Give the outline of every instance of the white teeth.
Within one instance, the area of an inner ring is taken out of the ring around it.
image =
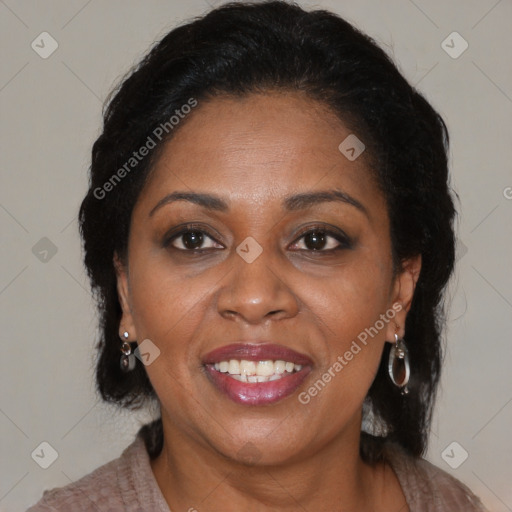
[[[273,361],[269,360],[265,360],[267,361],[262,361],[258,362],[258,364],[256,368],[256,374],[259,376],[270,376],[274,374],[274,365]]]
[[[252,383],[272,381],[277,380],[291,373],[300,371],[303,367],[303,365],[293,363],[282,360],[265,360],[257,362],[254,361],[230,359],[232,360],[221,361],[214,364],[214,368],[221,373],[225,373],[236,380],[243,382],[248,382]]]
[[[228,373],[232,375],[238,375],[241,373],[240,370],[240,364],[238,360],[233,360],[233,359],[229,361],[229,366]]]
[[[243,375],[252,376],[256,374],[256,365],[254,361],[241,360],[240,363],[240,373]]]
[[[282,360],[276,360],[274,364],[274,370],[275,374],[281,374],[285,372],[285,370],[286,362]]]
[[[243,382],[257,383],[264,382],[279,380],[279,379],[283,378],[283,375],[279,375],[275,374],[271,376],[256,376],[234,375],[230,375],[230,377],[236,380]]]

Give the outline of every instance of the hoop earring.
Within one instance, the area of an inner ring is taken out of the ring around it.
[[[409,391],[407,387],[409,380],[410,374],[409,355],[404,340],[399,338],[397,334],[395,334],[395,343],[390,350],[388,364],[388,372],[392,381],[401,391],[401,395],[406,395]]]
[[[129,336],[129,334],[126,330],[123,334],[124,340],[121,346],[121,350],[122,354],[120,358],[120,366],[121,370],[125,373],[132,371],[135,367],[136,363],[136,359],[134,354],[132,350],[132,346],[130,342],[126,341]]]

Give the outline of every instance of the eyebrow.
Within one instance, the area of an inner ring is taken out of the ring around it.
[[[346,193],[339,190],[330,190],[302,193],[287,197],[283,202],[283,208],[288,211],[296,211],[308,208],[312,206],[326,202],[341,202],[353,206],[368,216],[368,211],[359,201]],[[225,200],[218,196],[206,193],[184,192],[176,191],[165,196],[153,207],[149,214],[150,218],[158,209],[168,204],[179,201],[187,201],[198,205],[208,210],[213,211],[225,212],[229,210],[229,204]]]
[[[326,202],[340,202],[351,205],[358,209],[366,215],[369,216],[367,211],[363,204],[351,196],[344,192],[335,189],[331,190],[303,193],[286,198],[283,203],[284,208],[289,211],[295,211],[308,208],[314,205]]]
[[[184,192],[173,192],[162,198],[152,209],[149,214],[150,217],[159,209],[165,205],[182,200],[196,204],[203,207],[208,210],[226,212],[229,208],[228,203],[218,196],[204,193]]]

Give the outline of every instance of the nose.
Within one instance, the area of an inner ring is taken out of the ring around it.
[[[257,259],[248,264],[237,252],[233,254],[233,270],[228,275],[217,297],[217,306],[219,314],[225,318],[250,324],[261,324],[269,319],[279,320],[295,316],[298,311],[298,300],[287,282],[287,276],[283,269],[283,264],[276,264],[276,258],[271,258],[269,254],[270,250],[264,250]]]

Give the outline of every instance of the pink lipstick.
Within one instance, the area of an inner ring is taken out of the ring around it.
[[[265,405],[274,403],[294,393],[311,371],[313,363],[309,357],[281,345],[265,343],[236,343],[216,349],[204,356],[203,363],[206,369],[206,374],[213,385],[236,403],[248,405]]]

